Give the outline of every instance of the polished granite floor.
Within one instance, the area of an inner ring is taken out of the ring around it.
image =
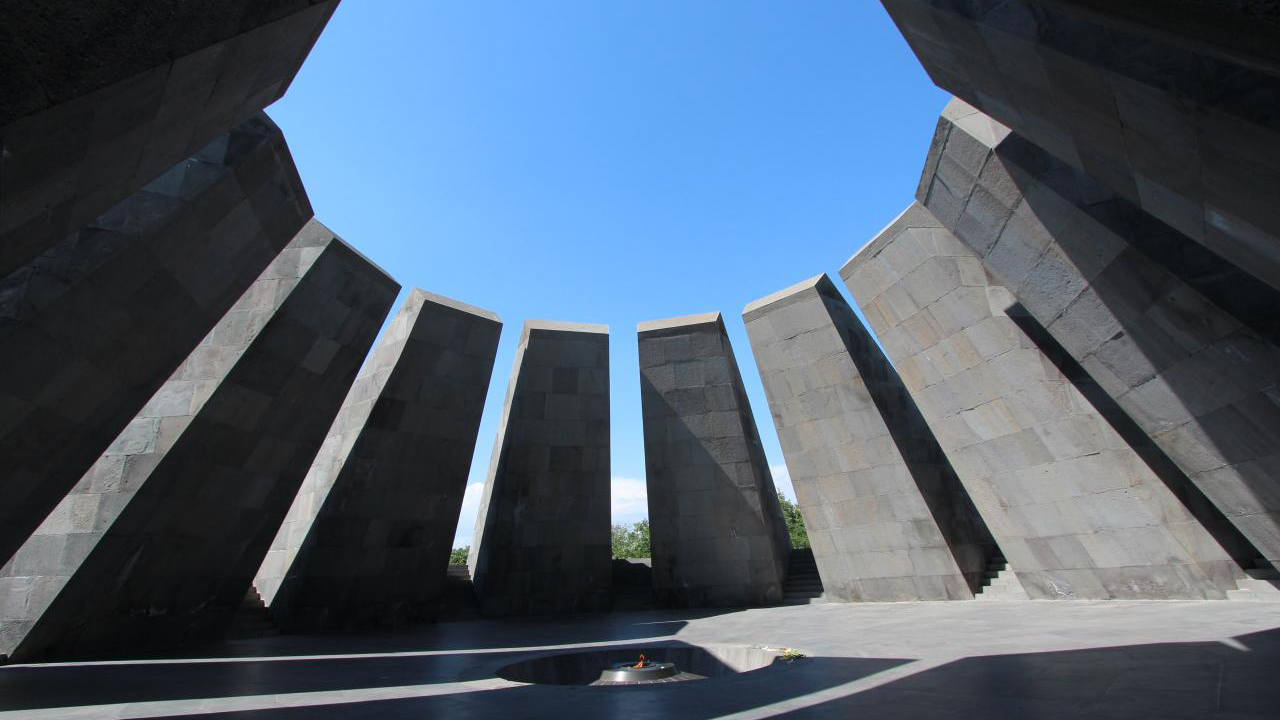
[[[634,612],[529,621],[447,623],[398,634],[316,638],[282,637],[228,643],[196,658],[50,665],[13,665],[0,668],[0,720],[63,718],[251,718],[255,720],[299,720],[317,718],[515,718],[717,720],[760,718],[1091,718],[1207,718],[1241,720],[1280,717],[1280,602],[981,602],[815,605],[722,612]],[[686,683],[612,687],[524,685],[495,678],[495,670],[524,656],[606,645],[663,644],[793,647],[808,656],[758,671]]]

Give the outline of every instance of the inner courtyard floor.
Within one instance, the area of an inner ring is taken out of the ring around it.
[[[70,718],[248,718],[268,720],[327,718],[607,718],[685,720],[746,720],[750,718],[1184,718],[1234,720],[1273,718],[1280,703],[1280,602],[1063,601],[824,604],[743,610],[619,612],[532,620],[452,622],[397,632],[355,636],[279,637],[232,641],[189,658],[0,666],[0,720]],[[806,656],[759,670],[690,682],[608,687],[521,684],[497,678],[497,669],[524,658],[605,646],[757,646],[793,648]]]

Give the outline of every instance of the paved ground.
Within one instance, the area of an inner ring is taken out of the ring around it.
[[[198,659],[0,667],[0,719],[185,717],[284,720],[320,718],[514,718],[720,720],[759,718],[1090,718],[1208,718],[1238,720],[1280,717],[1280,603],[1218,602],[956,602],[797,606],[718,613],[640,612],[527,621],[448,623],[396,635],[313,638],[283,637],[229,643]],[[495,678],[493,670],[524,656],[557,649],[642,642],[792,646],[810,657],[745,674],[651,687],[523,686]]]

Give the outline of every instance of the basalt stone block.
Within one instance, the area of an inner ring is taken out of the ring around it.
[[[6,12],[0,27],[0,96],[5,100],[0,106],[0,278],[20,268],[221,135],[250,118],[283,95],[337,5],[337,0],[219,0],[211,2],[147,1],[125,3],[34,3]]]
[[[984,271],[980,257],[923,207],[915,203],[848,263],[840,273],[1022,584],[1031,598],[1221,598],[1234,587],[1239,566],[1137,451],[1090,401],[1094,389],[1083,378],[1069,378],[1005,311],[1015,302],[1008,290]]]
[[[19,660],[117,656],[217,641],[239,607],[399,288],[395,282],[315,221],[308,224],[206,337],[0,572],[0,652]]]
[[[989,559],[997,554],[994,540],[893,367],[826,275],[821,275],[747,305],[744,319],[827,598],[849,601],[881,601],[971,599],[983,581]]]
[[[277,624],[290,632],[346,629],[428,620],[430,603],[442,590],[502,325],[496,314],[420,290],[413,290],[351,388],[254,582]]]
[[[1276,288],[1280,288],[1280,145],[1280,14],[1274,2],[1179,0],[970,0],[882,0],[934,82],[1170,226]]]
[[[206,335],[313,214],[280,130],[263,114],[226,133],[24,267],[0,281],[0,494],[0,561],[7,560]]]
[[[773,481],[734,355],[720,312],[638,324],[638,344],[655,602],[668,606],[743,606],[777,604],[782,600],[790,543]]]
[[[517,350],[477,520],[469,564],[482,612],[492,615],[518,615],[608,608],[611,573],[608,336],[607,326],[526,320]]]
[[[1034,318],[1233,523],[1268,561],[1280,564],[1280,391],[1280,338],[1275,321],[1280,295],[1219,258],[1216,265],[1196,265],[1180,250],[1195,243],[1105,189],[1101,183],[1068,167],[1043,150],[958,100],[944,111],[920,188],[920,200],[974,252],[983,267],[1012,293],[1030,318]],[[972,180],[957,184],[943,168],[962,155],[982,167]]]

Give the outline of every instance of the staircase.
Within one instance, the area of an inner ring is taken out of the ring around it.
[[[448,565],[444,587],[440,597],[437,620],[453,621],[480,619],[479,604],[467,564],[460,565]]]
[[[1245,601],[1273,601],[1280,600],[1280,573],[1270,563],[1263,559],[1258,559],[1253,562],[1253,567],[1244,569],[1246,577],[1237,581],[1238,589],[1227,591],[1228,600]]]
[[[989,558],[987,570],[985,574],[982,588],[975,596],[975,600],[990,601],[1030,600],[1030,598],[1003,556],[997,555]]]
[[[243,639],[275,636],[279,634],[279,630],[272,618],[269,610],[261,597],[254,587],[250,586],[227,633],[228,639]]]
[[[784,585],[783,605],[795,605],[825,603],[824,590],[811,548],[801,549],[791,549],[786,579]]]

